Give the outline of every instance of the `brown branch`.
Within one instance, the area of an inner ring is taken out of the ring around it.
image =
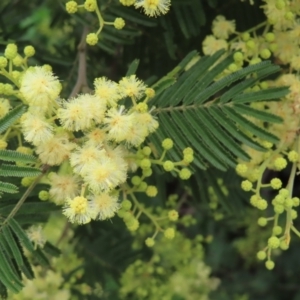
[[[69,97],[70,98],[76,96],[82,89],[89,90],[91,89],[88,86],[86,72],[86,53],[87,49],[86,44],[86,37],[88,33],[88,28],[89,27],[85,26],[82,33],[81,40],[77,48],[78,52],[78,74],[76,83]]]

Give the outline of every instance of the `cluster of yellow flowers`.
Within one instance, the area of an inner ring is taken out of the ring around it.
[[[61,88],[59,81],[52,72],[42,67],[34,67],[28,69],[23,75],[20,81],[20,95],[29,106],[28,111],[22,116],[20,124],[24,139],[32,144],[42,163],[51,166],[60,165],[64,162],[72,167],[74,174],[68,176],[53,174],[49,177],[51,185],[50,195],[58,203],[68,200],[63,213],[72,221],[80,224],[87,223],[92,219],[105,219],[113,216],[119,208],[118,197],[111,194],[112,190],[126,181],[129,169],[136,169],[136,165],[127,159],[131,154],[128,149],[133,146],[137,147],[144,141],[146,137],[158,127],[158,123],[148,110],[147,100],[154,95],[154,91],[146,86],[133,75],[122,79],[119,83],[113,82],[105,78],[97,78],[94,83],[95,87],[95,94],[81,94],[74,98],[67,101],[58,98]],[[118,105],[118,101],[128,96],[133,100],[134,106],[127,111],[123,105]],[[85,196],[86,188],[92,192],[88,200]],[[135,103],[144,95],[146,100],[139,103]],[[72,132],[80,132],[84,135],[76,137]],[[83,182],[82,190],[78,196],[80,182]],[[56,125],[58,120],[61,126]]]
[[[13,82],[14,86],[10,84],[0,85],[0,94],[13,95],[27,105],[28,109],[21,117],[18,123],[8,129],[2,138],[1,149],[6,148],[8,140],[17,136],[19,147],[15,150],[29,154],[36,153],[39,159],[36,166],[45,165],[58,172],[50,172],[41,182],[50,185],[49,191],[43,190],[39,193],[40,200],[49,200],[59,205],[63,205],[63,213],[72,223],[85,224],[93,220],[103,220],[113,217],[117,211],[130,231],[135,231],[139,226],[138,217],[144,213],[156,226],[155,236],[160,230],[167,238],[172,239],[175,233],[173,228],[162,229],[144,206],[140,205],[133,193],[138,192],[145,192],[148,197],[156,197],[157,187],[146,184],[145,179],[152,175],[152,164],[161,165],[166,172],[177,172],[182,180],[187,179],[191,176],[191,172],[187,167],[194,159],[193,150],[187,147],[183,152],[183,160],[176,162],[164,159],[166,152],[173,147],[173,141],[168,138],[162,141],[162,153],[160,158],[152,158],[152,148],[142,145],[146,138],[158,128],[159,124],[152,114],[154,108],[149,108],[147,103],[155,95],[155,91],[134,75],[124,77],[117,83],[105,77],[95,78],[94,83],[94,91],[90,93],[83,93],[66,100],[60,98],[62,87],[58,79],[53,73],[50,66],[27,67],[27,58],[34,55],[34,48],[30,46],[24,49],[25,57],[20,56],[16,45],[10,43],[5,50],[4,56],[0,57],[0,66],[1,74]],[[11,105],[9,99],[1,98],[2,117],[8,113]],[[38,230],[34,229],[28,233],[35,240],[35,244],[40,245]],[[132,176],[130,185],[127,181],[129,172],[136,172],[139,168],[143,176]],[[24,177],[22,181],[23,186],[28,186],[33,182],[33,178]],[[175,210],[169,218],[176,220],[179,216]],[[14,70],[14,66],[21,66],[25,71]],[[134,207],[127,198],[127,194],[134,200]],[[149,247],[155,242],[152,237],[147,243]],[[123,197],[122,210],[119,200],[120,193]],[[23,147],[23,141],[29,143],[32,147]]]

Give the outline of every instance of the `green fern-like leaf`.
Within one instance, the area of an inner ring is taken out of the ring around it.
[[[19,276],[15,271],[11,265],[11,263],[8,254],[7,256],[7,251],[10,251],[10,249],[6,249],[5,245],[2,241],[2,239],[0,239],[0,270],[1,268],[0,275],[0,279],[7,288],[12,290],[12,291],[16,292],[20,291],[23,287],[23,285]],[[6,279],[10,283],[2,281],[1,275],[2,271],[5,275]]]
[[[31,202],[27,203],[24,203],[20,209],[18,210],[17,215],[28,215],[33,214],[31,215],[38,214],[43,215],[53,211],[58,210],[58,207],[53,204],[54,203],[42,202]],[[0,214],[4,216],[7,216],[12,210],[15,206],[13,203],[12,205],[8,205],[0,208]]]
[[[16,120],[20,118],[25,111],[26,109],[27,108],[23,105],[19,105],[21,106],[18,106],[12,110],[5,116],[1,119],[0,120],[0,134],[4,132],[6,130],[13,124],[14,124]]]
[[[16,151],[8,150],[0,150],[0,160],[2,160],[12,162],[31,163],[35,163],[37,159],[32,155],[21,153]]]
[[[24,264],[23,258],[21,253],[22,251],[14,238],[10,228],[7,226],[3,226],[2,230],[3,236],[7,242],[8,246],[9,245],[12,255],[12,257],[14,257],[19,267],[22,267]]]
[[[7,222],[9,226],[12,231],[16,236],[19,240],[20,242],[28,251],[32,252],[36,251],[35,250],[32,243],[31,242],[25,232],[18,223],[17,221],[12,218],[7,221]]]
[[[12,193],[10,194],[16,193],[18,192],[18,188],[17,186],[13,184],[0,181],[0,190],[1,192]]]
[[[35,177],[40,175],[41,173],[41,171],[39,169],[31,167],[11,165],[6,164],[2,164],[0,167],[0,176],[9,177]]]
[[[240,142],[258,151],[267,151],[256,140],[257,138],[274,143],[278,143],[278,138],[262,127],[251,121],[248,116],[261,122],[280,123],[282,119],[272,114],[248,106],[251,102],[275,100],[284,96],[288,93],[288,89],[284,87],[267,89],[256,92],[245,92],[246,89],[250,88],[262,79],[279,70],[279,66],[274,66],[268,61],[246,67],[219,80],[215,80],[233,60],[231,56],[219,61],[224,52],[222,50],[209,57],[203,57],[179,77],[176,83],[152,99],[150,103],[158,107],[155,111],[161,125],[157,131],[149,138],[160,153],[162,150],[160,144],[163,138],[170,137],[176,141],[177,147],[168,152],[169,158],[182,157],[181,151],[186,147],[191,146],[195,151],[195,165],[203,169],[207,168],[209,164],[221,170],[225,170],[229,167],[234,167],[237,158],[247,161],[250,157],[241,147]],[[193,53],[189,60],[195,59],[197,54]]]

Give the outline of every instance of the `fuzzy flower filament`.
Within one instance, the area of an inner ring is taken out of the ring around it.
[[[156,17],[162,14],[166,14],[169,10],[171,3],[171,1],[169,0],[137,0],[134,5],[135,5],[135,8],[143,8],[145,14],[151,17]]]

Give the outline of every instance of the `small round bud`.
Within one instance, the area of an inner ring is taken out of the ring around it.
[[[272,188],[275,189],[280,189],[282,185],[282,183],[280,179],[278,178],[274,178],[270,181],[272,182],[270,183]]]
[[[0,149],[6,149],[8,144],[7,143],[6,141],[2,140],[0,140]]]
[[[20,78],[21,74],[21,72],[14,70],[16,71],[12,71],[12,77],[17,80]]]
[[[239,51],[234,53],[233,58],[235,62],[242,62],[244,60],[244,56],[242,52]]]
[[[289,11],[285,13],[284,18],[289,21],[293,21],[295,17],[295,14],[293,12]]]
[[[0,59],[0,68],[6,68],[6,67],[8,63],[7,58],[3,56],[1,56]]]
[[[252,195],[250,198],[250,204],[254,206],[255,207],[257,207],[257,204],[260,199],[257,195]]]
[[[233,63],[231,63],[228,67],[229,71],[234,72],[235,72],[239,69],[238,68],[237,64]]]
[[[279,238],[278,238],[274,236],[270,237],[268,240],[268,244],[269,248],[274,249],[278,248],[280,246],[280,242]]]
[[[285,210],[283,205],[277,204],[278,205],[274,205],[274,211],[276,214],[280,214],[284,212],[284,210]]]
[[[146,191],[146,190],[148,186],[146,182],[142,181],[140,185],[138,186],[138,190],[143,192]]]
[[[171,240],[172,239],[175,237],[175,230],[172,228],[168,228],[164,231],[164,235],[166,238]]]
[[[294,207],[298,207],[300,203],[300,201],[298,197],[294,197],[292,198],[293,204]]]
[[[131,212],[127,211],[126,213],[125,211],[122,217],[125,222],[130,225],[133,220],[135,219]]]
[[[121,205],[122,209],[124,209],[124,211],[129,211],[131,209],[132,205],[131,201],[130,201],[126,199],[124,200],[123,201]]]
[[[155,240],[152,238],[147,238],[145,241],[146,246],[149,247],[153,247],[155,244]]]
[[[92,46],[96,45],[98,41],[98,37],[96,33],[92,33],[88,34],[86,38],[86,42],[87,44]]]
[[[268,205],[266,200],[262,199],[259,199],[257,203],[257,208],[261,210],[265,210],[266,209]]]
[[[148,105],[146,103],[142,102],[138,103],[135,107],[135,110],[139,112],[144,113],[148,111]]]
[[[288,155],[288,160],[291,162],[297,162],[299,157],[298,153],[295,151],[293,150],[289,152]]]
[[[30,148],[22,146],[21,146],[17,148],[16,151],[21,153],[26,154],[32,155],[33,154],[33,150]]]
[[[238,164],[235,169],[237,173],[237,174],[241,175],[241,176],[246,174],[248,170],[248,169],[247,165],[243,164]]]
[[[66,11],[70,14],[72,14],[76,13],[78,8],[78,4],[74,1],[68,1],[65,6],[66,7]]]
[[[289,208],[293,207],[294,202],[293,201],[291,198],[287,198],[284,202],[284,206],[287,208]]]
[[[121,218],[124,218],[125,211],[123,209],[119,209],[117,212],[117,216]]]
[[[257,258],[260,260],[265,260],[267,256],[265,251],[259,251],[257,254]]]
[[[188,155],[194,155],[194,152],[192,148],[188,147],[184,149],[183,152],[183,156]]]
[[[266,226],[268,221],[267,220],[266,218],[262,217],[261,216],[258,220],[258,225],[262,227]]]
[[[246,47],[251,50],[255,49],[256,45],[253,39],[251,39],[246,42]]]
[[[250,65],[254,65],[260,63],[261,61],[262,60],[258,57],[251,59],[249,63]]]
[[[141,177],[137,176],[133,176],[131,179],[131,183],[136,186],[140,185],[140,184],[142,181]]]
[[[286,159],[282,157],[279,157],[275,159],[274,164],[274,168],[279,171],[285,169],[287,165],[287,163]]]
[[[272,32],[268,32],[267,34],[266,32],[265,39],[267,42],[273,42],[275,39],[275,34]]]
[[[49,192],[45,190],[43,190],[39,192],[38,196],[40,200],[45,201],[49,199]]]
[[[272,231],[274,235],[280,235],[282,232],[282,227],[278,226],[274,226],[276,227],[273,227]]]
[[[168,212],[168,217],[170,221],[177,221],[179,216],[177,211],[176,210],[172,210]]]
[[[52,72],[52,70],[53,70],[51,65],[47,64],[44,64],[42,67],[45,71]]]
[[[183,180],[188,180],[191,176],[191,171],[189,169],[185,168],[181,169],[179,173],[179,177]]]
[[[151,88],[146,88],[145,93],[146,96],[150,99],[154,97],[155,95],[155,90]]]
[[[256,92],[260,90],[260,87],[257,85],[255,85],[252,89],[253,92]]]
[[[283,240],[280,242],[280,249],[285,250],[286,250],[290,247],[289,246],[286,242],[287,241]]]
[[[285,6],[285,1],[283,0],[277,0],[275,3],[275,5],[278,10],[282,10]]]
[[[168,150],[172,148],[173,147],[173,143],[172,139],[168,138],[167,138],[163,140],[162,145],[163,149]]]
[[[151,161],[149,159],[145,158],[143,159],[142,159],[140,163],[140,167],[143,169],[147,169],[151,168]]]
[[[261,171],[257,168],[253,169],[255,170],[251,170],[251,171],[248,176],[248,173],[247,176],[248,180],[250,180],[252,182],[256,182],[260,176]]]
[[[14,89],[12,85],[10,84],[4,84],[4,86],[3,91],[2,89],[3,94],[7,95],[11,95],[14,94]]]
[[[278,44],[274,43],[272,43],[269,45],[269,49],[273,52],[277,51],[278,48]]]
[[[17,55],[18,50],[16,45],[14,44],[8,44],[5,49],[4,54],[4,56],[8,59],[14,59]]]
[[[283,205],[285,201],[285,197],[279,194],[275,197],[274,201],[275,199],[276,203],[276,204],[280,204]]]
[[[250,39],[250,34],[247,32],[246,32],[241,35],[243,36],[241,36],[243,41],[246,42]]]
[[[270,270],[274,269],[275,265],[275,263],[273,261],[269,260],[265,262],[265,265],[268,270]]]
[[[141,171],[143,172],[142,173],[143,177],[150,177],[152,174],[152,169],[145,169]]]
[[[86,0],[84,3],[84,7],[87,11],[91,12],[95,11],[97,7],[97,3],[96,0]]]
[[[264,81],[260,83],[261,90],[262,89],[267,89],[269,86],[268,82]]]
[[[20,55],[16,55],[12,61],[14,66],[19,67],[23,64],[24,60]]]
[[[285,198],[287,198],[289,195],[289,190],[285,188],[281,188],[283,189],[280,189],[279,194],[280,195]]]
[[[169,172],[174,170],[174,163],[172,161],[168,160],[163,163],[163,167],[165,171]]]
[[[183,162],[186,164],[190,164],[194,159],[194,155],[190,154],[186,154],[185,156],[184,154]]]
[[[131,231],[136,231],[138,229],[139,225],[139,221],[137,219],[133,219],[131,223],[130,221],[130,225],[127,225],[128,230]]]
[[[291,216],[292,220],[293,220],[297,219],[298,215],[297,211],[293,209],[291,211]]]
[[[23,179],[22,177],[21,184],[21,185],[25,187],[29,187],[34,181],[36,178],[37,177],[24,177]]]
[[[114,27],[119,30],[120,30],[125,26],[125,22],[123,18],[116,18],[114,21]]]
[[[241,187],[244,191],[251,191],[251,190],[253,186],[253,184],[248,180],[244,180],[243,182],[242,180]]]
[[[266,49],[262,49],[260,52],[260,55],[263,59],[267,59],[271,57],[271,51],[269,49],[265,48]]]
[[[26,57],[30,57],[34,56],[35,52],[35,50],[33,46],[29,45],[28,47],[27,45],[24,49],[24,53]]]
[[[144,155],[149,156],[151,153],[152,152],[150,147],[146,146],[144,147],[143,147],[142,151]]]
[[[155,197],[157,195],[158,191],[156,187],[154,186],[148,186],[146,190],[146,195],[150,197]]]

